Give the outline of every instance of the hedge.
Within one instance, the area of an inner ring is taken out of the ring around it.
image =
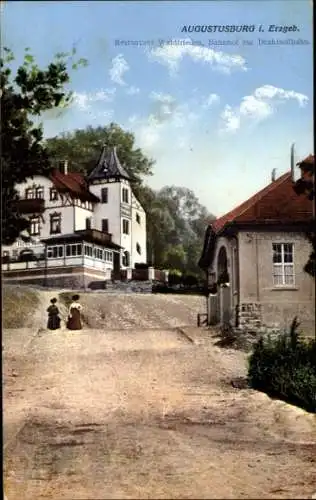
[[[255,345],[249,360],[248,380],[251,387],[266,393],[272,397],[276,397],[290,403],[300,407],[310,412],[316,413],[316,340],[307,341],[299,339],[297,318],[294,318],[289,333],[285,333],[276,338],[272,339],[268,335],[267,339],[261,338]]]

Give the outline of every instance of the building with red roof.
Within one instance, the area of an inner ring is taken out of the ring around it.
[[[312,249],[306,235],[314,229],[314,203],[305,192],[298,196],[294,189],[293,172],[289,171],[278,178],[231,211],[211,222],[206,231],[203,249],[199,265],[207,273],[209,284],[216,294],[213,298],[213,322],[230,323],[236,326],[254,328],[266,326],[287,326],[296,314],[301,320],[306,331],[315,330],[315,281],[303,270]],[[314,156],[311,155],[297,165],[301,168],[301,178],[312,178],[314,170]]]
[[[88,176],[68,171],[67,161],[61,169],[54,168],[48,176],[37,175],[16,186],[19,196],[15,209],[30,220],[30,224],[29,241],[25,242],[21,237],[11,246],[2,246],[3,268],[3,280],[30,282],[60,286],[88,286],[91,281],[104,281],[120,277],[123,270],[127,277],[131,277],[136,263],[147,263],[146,246],[146,214],[133,192],[132,180],[118,158],[116,147],[109,150],[103,147],[95,166]]]

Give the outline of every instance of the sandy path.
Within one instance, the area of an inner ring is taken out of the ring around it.
[[[15,376],[6,377],[4,389],[5,461],[5,478],[8,500],[47,498],[51,499],[172,498],[310,498],[316,490],[316,428],[314,416],[249,390],[234,390],[230,383],[232,377],[245,375],[245,354],[215,347],[212,338],[198,345],[191,343],[178,331],[165,327],[156,319],[156,330],[148,323],[126,330],[97,329],[78,332],[40,332],[24,350],[13,354],[7,350],[5,356],[7,371],[14,368]],[[183,302],[176,306],[175,323],[188,322]],[[117,314],[119,327],[124,321],[112,302],[112,315]],[[131,307],[135,314],[135,300],[126,300],[125,307]],[[163,312],[164,304],[159,300],[157,307]]]

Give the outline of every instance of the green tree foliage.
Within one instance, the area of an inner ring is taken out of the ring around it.
[[[1,167],[2,180],[1,184],[2,206],[2,244],[12,244],[21,233],[28,228],[29,224],[27,220],[19,214],[16,204],[18,195],[15,189],[15,184],[23,182],[26,178],[34,175],[47,173],[50,167],[49,157],[43,142],[43,133],[42,126],[33,122],[39,119],[43,113],[55,108],[65,108],[70,102],[73,94],[65,88],[70,80],[68,67],[70,63],[74,69],[87,63],[83,58],[74,63],[75,49],[71,53],[57,54],[53,62],[44,69],[39,68],[27,47],[25,50],[24,61],[18,67],[14,76],[11,67],[15,56],[10,49],[4,47],[1,62]]]
[[[135,139],[133,134],[125,131],[116,124],[112,123],[108,126],[95,128],[89,127],[46,140],[51,160],[52,161],[67,159],[71,170],[84,173],[89,173],[96,163],[103,145],[110,147],[116,146],[120,161],[134,180],[133,187],[135,194],[146,211],[147,217],[147,232],[148,236],[147,247],[148,261],[157,267],[176,268],[186,273],[200,274],[201,272],[197,264],[200,255],[207,223],[214,218],[200,203],[192,191],[186,188],[173,186],[167,186],[156,192],[144,183],[146,177],[151,175],[154,162],[143,154],[141,150],[135,147]]]
[[[192,190],[184,187],[170,186],[166,186],[157,192],[157,198],[164,207],[165,211],[168,211],[173,222],[172,226],[165,236],[165,252],[164,263],[168,264],[168,255],[171,255],[173,259],[182,255],[181,266],[174,263],[169,267],[175,267],[182,270],[186,273],[190,273],[200,275],[201,271],[198,266],[198,262],[203,244],[206,226],[210,221],[216,219],[213,215],[209,213],[205,207],[199,203],[198,199]]]
[[[101,150],[104,145],[109,149],[117,145],[117,151],[121,162],[134,181],[139,184],[145,176],[152,175],[152,168],[154,161],[148,158],[142,153],[141,149],[135,147],[135,139],[133,134],[125,131],[117,124],[112,123],[108,126],[101,126],[94,128],[90,126],[85,129],[79,129],[72,132],[65,133],[58,137],[48,139],[46,144],[52,161],[67,159],[69,163],[70,170],[80,172],[86,174],[90,172],[97,162]]]
[[[300,340],[298,333],[298,322],[294,317],[290,331],[274,339],[269,338],[265,339],[261,338],[255,346],[252,354],[249,359],[249,366],[248,377],[251,387],[267,393],[268,395],[276,397],[301,407],[309,411],[316,413],[316,341],[312,340],[309,342]]]
[[[294,190],[298,196],[306,196],[310,200],[314,202],[315,198],[315,170],[314,161],[306,164],[302,170],[302,178],[297,180],[294,186]],[[312,249],[307,262],[304,267],[304,271],[306,272],[315,278],[316,272],[316,240],[315,223],[314,219],[314,229],[306,235],[311,245]]]

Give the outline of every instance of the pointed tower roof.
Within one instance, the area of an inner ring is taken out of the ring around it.
[[[117,147],[113,147],[109,152],[105,146],[104,144],[99,159],[96,166],[88,176],[88,181],[99,180],[106,180],[112,178],[124,178],[130,180],[130,176],[121,164],[117,155],[116,148]]]

